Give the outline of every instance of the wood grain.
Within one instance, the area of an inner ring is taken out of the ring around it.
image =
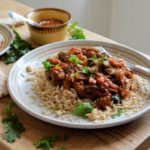
[[[134,149],[144,141],[146,137],[149,137],[150,133],[149,126],[150,128],[150,122],[148,121],[144,121],[150,116],[150,112],[149,112],[139,119],[135,121],[121,126],[105,129],[87,130],[71,129],[57,126],[46,123],[32,117],[20,109],[15,105],[13,110],[17,115],[26,128],[26,132],[22,135],[21,139],[17,140],[14,144],[10,144],[6,142],[2,139],[2,136],[0,136],[0,144],[7,147],[11,148],[13,150],[26,150],[26,146],[30,150],[34,150],[33,142],[36,141],[42,137],[40,136],[46,136],[50,135],[54,133],[60,133],[58,134],[62,135],[66,134],[69,135],[69,139],[67,141],[63,142],[59,142],[56,146],[63,146],[70,150],[70,149],[77,150],[81,149],[86,150],[98,150],[100,149],[105,150],[109,150],[113,149],[118,150],[124,149],[122,150],[129,150]],[[0,103],[0,106],[1,110],[7,105],[9,97],[5,97]],[[0,111],[0,121],[2,118],[2,111]],[[0,135],[2,135],[2,129],[0,126]]]
[[[67,150],[81,150],[79,149],[86,150],[132,150],[142,146],[143,150],[150,146],[150,143],[146,143],[145,145],[141,145],[150,137],[150,122],[149,118],[150,116],[150,112],[146,113],[144,116],[137,120],[132,122],[125,125],[120,126],[106,129],[86,130],[82,130],[66,128],[61,127],[46,123],[32,117],[26,113],[17,106],[15,104],[13,110],[17,115],[26,128],[26,132],[22,135],[21,139],[17,140],[15,143],[11,144],[8,143],[3,140],[3,132],[1,124],[0,127],[0,150],[34,150],[35,148],[33,142],[37,140],[43,136],[50,135],[53,133],[58,133],[62,135],[66,134],[70,135],[68,141],[64,142],[58,142],[54,149],[60,146],[66,147]],[[12,0],[0,0],[0,17],[7,17],[7,10],[13,10],[23,15],[32,8],[30,8],[18,3]],[[103,41],[116,43],[116,42],[86,30],[85,31],[88,40],[89,39],[98,40]],[[9,103],[7,102],[12,99],[8,96],[0,99],[0,121],[3,117],[2,113],[2,109]],[[29,39],[29,34],[28,30],[26,26],[22,26],[17,29],[24,39]],[[11,66],[4,65],[1,60],[0,65],[0,69],[8,75]]]

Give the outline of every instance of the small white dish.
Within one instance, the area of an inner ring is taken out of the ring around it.
[[[7,25],[1,24],[0,25],[0,56],[4,54],[5,52],[9,50],[10,46],[10,45],[13,41],[15,37],[14,33],[13,32]]]
[[[9,92],[12,98],[17,105],[25,111],[31,115],[37,118],[46,122],[62,126],[73,128],[91,129],[100,128],[105,128],[120,125],[134,120],[138,118],[148,111],[150,110],[150,106],[149,103],[143,108],[136,112],[133,112],[130,116],[122,115],[121,116],[114,119],[110,119],[100,122],[94,122],[71,115],[71,118],[69,118],[59,117],[52,114],[46,115],[43,114],[43,112],[46,112],[46,108],[42,106],[41,107],[41,102],[38,98],[34,99],[31,97],[35,96],[32,90],[32,85],[31,87],[32,82],[27,82],[25,78],[29,75],[26,72],[26,67],[29,66],[39,67],[40,66],[42,61],[46,59],[50,56],[60,51],[69,49],[71,47],[87,47],[102,46],[108,50],[111,54],[115,56],[119,53],[121,57],[122,58],[132,63],[140,64],[142,65],[150,68],[150,60],[143,55],[141,54],[137,51],[127,47],[114,44],[97,41],[93,41],[84,40],[80,41],[73,41],[59,42],[46,45],[38,48],[30,52],[17,61],[13,67],[12,68],[9,75],[8,82],[8,86]]]

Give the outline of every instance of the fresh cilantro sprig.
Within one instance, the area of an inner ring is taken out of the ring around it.
[[[96,54],[95,52],[91,58],[88,58],[88,61],[92,62],[89,64],[96,64],[94,63],[102,64],[103,63],[107,56],[106,54],[102,54],[101,57],[98,58],[96,55]]]
[[[84,74],[88,74],[92,73],[90,69],[90,67],[84,67],[82,70],[83,75]]]
[[[19,58],[27,53],[33,49],[31,45],[27,42],[21,38],[21,37],[15,29],[13,29],[13,31],[15,34],[15,38],[12,44],[11,44],[9,49],[4,56],[4,60],[5,64],[10,64],[18,60]]]
[[[12,102],[10,102],[7,107],[3,110],[4,115],[4,119],[3,117],[2,121],[4,133],[4,140],[5,140],[10,143],[12,143],[16,141],[16,139],[21,137],[21,135],[25,130],[24,126],[23,125],[18,119],[16,115],[11,112],[11,110],[13,106]]]
[[[38,141],[34,143],[35,147],[38,148],[42,148],[44,150],[49,150],[49,148],[54,147],[54,144],[58,141],[60,140],[60,136],[58,134],[54,134],[49,137],[42,138]]]
[[[97,57],[95,52],[94,52],[92,57],[88,58],[89,61],[93,61],[97,60]]]
[[[73,112],[75,115],[82,117],[84,117],[84,118],[88,116],[85,116],[89,113],[91,113],[93,109],[92,105],[88,102],[82,102],[77,106],[76,106]]]
[[[98,63],[101,64],[103,63],[106,58],[106,54],[102,54],[101,58],[98,59]]]
[[[117,111],[113,114],[112,114],[111,118],[113,118],[113,119],[122,115],[125,111],[125,110],[121,108],[117,108]]]
[[[47,61],[43,61],[42,63],[44,66],[45,70],[49,70],[51,68],[55,66],[55,65],[46,60]]]
[[[72,54],[71,56],[70,54],[69,61],[70,61],[76,64],[77,65],[78,64],[82,64],[83,63],[77,56]]]
[[[62,138],[59,136],[61,135],[55,134],[51,135],[50,137],[46,137],[42,138],[38,141],[34,143],[35,147],[37,148],[41,148],[43,150],[48,150],[53,147],[54,147],[55,143],[59,141],[63,141],[62,140],[64,141],[68,139],[68,135],[64,135],[64,137]],[[63,147],[58,147],[58,150],[65,150],[65,148]]]
[[[86,39],[83,29],[80,27],[79,27],[77,22],[74,22],[70,24],[68,28],[68,32],[70,33],[71,37],[71,39]]]

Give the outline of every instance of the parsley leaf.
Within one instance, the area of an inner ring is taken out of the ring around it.
[[[82,69],[82,73],[87,74],[88,74],[92,73],[90,69],[90,67],[85,67]]]
[[[10,46],[9,51],[8,50],[4,56],[4,60],[5,64],[9,64],[14,62],[18,60],[19,58],[27,53],[33,49],[31,45],[27,42],[21,38],[17,31],[14,29],[13,30],[14,34],[15,32],[15,38],[13,42]]]
[[[78,64],[82,64],[82,62],[77,56],[72,54],[71,56],[70,54],[69,61],[70,61],[76,64],[77,65]]]
[[[71,39],[83,39],[87,38],[85,37],[83,29],[80,27],[79,27],[77,22],[74,22],[70,24],[68,28],[68,32],[70,33],[71,37]]]
[[[18,120],[17,116],[11,112],[12,106],[13,106],[12,103],[9,103],[7,107],[3,110],[4,114],[4,118],[2,120],[3,127],[4,133],[4,140],[5,140],[10,143],[16,142],[15,141],[18,137],[19,139],[21,135],[25,130],[25,128],[24,128],[22,123]]]
[[[86,117],[87,114],[92,112],[93,108],[91,104],[88,102],[82,102],[77,106],[75,107],[74,112],[75,115],[83,117]]]
[[[59,137],[61,136],[57,134],[52,134],[51,136],[42,138],[38,141],[34,143],[35,147],[37,148],[41,148],[43,150],[48,150],[53,147],[54,147],[55,143],[58,141],[64,141],[68,140],[69,136],[70,135],[64,135],[63,137]],[[67,150],[63,147],[58,147],[57,150]]]
[[[101,58],[98,59],[98,63],[101,64],[103,63],[106,58],[106,54],[102,54]]]
[[[52,67],[56,66],[55,65],[51,63],[46,60],[47,61],[44,61],[42,62],[44,66],[45,69],[48,70]]]
[[[87,58],[89,59],[87,60],[91,62],[90,65],[100,63],[98,64],[102,64],[106,58],[106,54],[102,54],[100,58],[97,58],[96,54],[95,52],[91,58]]]
[[[93,56],[87,59],[90,61],[95,61],[97,58],[96,53],[94,52]]]
[[[36,143],[35,144],[36,148],[42,148],[44,150],[49,150],[50,146],[49,141],[45,139],[42,139]]]
[[[38,141],[33,144],[37,147],[35,148],[42,148],[44,150],[49,150],[49,148],[54,147],[55,143],[58,141],[60,141],[60,136],[58,134],[54,134],[49,137],[42,138]]]

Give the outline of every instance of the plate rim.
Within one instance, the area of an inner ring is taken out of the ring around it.
[[[150,59],[149,59],[145,56],[136,50],[120,44],[116,44],[108,42],[99,41],[91,40],[83,40],[79,41],[77,40],[74,40],[70,41],[64,41],[52,43],[39,47],[33,50],[27,54],[25,55],[16,62],[13,66],[9,74],[8,79],[8,89],[9,93],[13,100],[19,107],[32,116],[43,121],[53,124],[65,127],[73,128],[88,129],[106,128],[116,126],[127,123],[134,120],[138,118],[148,111],[149,109],[150,111],[150,105],[142,109],[133,115],[129,117],[124,120],[114,121],[113,123],[95,124],[91,124],[87,125],[78,123],[70,124],[69,122],[65,122],[65,120],[55,120],[48,118],[45,116],[36,112],[35,111],[30,109],[30,108],[19,101],[15,96],[12,91],[11,86],[11,75],[13,72],[13,71],[17,64],[29,55],[36,52],[37,51],[44,48],[44,49],[48,49],[48,47],[56,46],[60,44],[60,45],[66,43],[65,47],[66,45],[67,47],[67,43],[72,43],[70,44],[76,43],[76,42],[80,44],[83,43],[87,43],[92,42],[99,43],[99,45],[108,45],[111,47],[116,47],[122,49],[127,49],[133,51],[137,54],[141,56],[145,59],[150,63]]]
[[[15,35],[12,30],[11,28],[4,24],[0,24],[0,28],[1,26],[5,31],[5,32],[9,33],[11,39],[9,40],[9,44],[2,50],[0,52],[0,56],[7,52],[9,50],[10,46],[12,43],[15,37]]]

